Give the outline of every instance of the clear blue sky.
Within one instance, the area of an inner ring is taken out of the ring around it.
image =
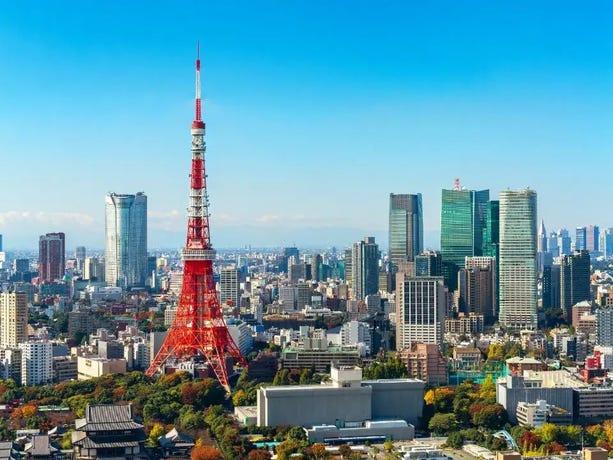
[[[565,1],[281,1],[173,2],[0,2],[0,233],[5,234],[5,249],[35,247],[39,233],[65,230],[69,246],[103,247],[104,194],[146,192],[149,199],[149,247],[177,247],[184,240],[189,160],[189,125],[192,118],[195,43],[201,39],[213,242],[217,246],[312,244],[346,245],[372,233],[386,240],[388,193],[423,193],[427,245],[438,246],[441,188],[451,188],[457,176],[467,188],[489,188],[494,198],[500,189],[531,187],[537,191],[539,212],[548,229],[590,224],[612,226],[610,185],[613,162],[613,6],[610,1],[575,2]]]

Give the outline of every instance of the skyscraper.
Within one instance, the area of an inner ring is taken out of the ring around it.
[[[86,256],[86,248],[82,246],[78,246],[75,250],[75,258],[77,261],[77,267],[82,273],[84,269],[84,264]]]
[[[436,251],[427,251],[420,254],[415,257],[415,276],[442,276],[442,265],[441,256],[440,252]]]
[[[412,343],[425,343],[441,345],[444,331],[445,314],[447,305],[447,292],[442,277],[420,277],[408,276],[403,273],[398,273],[396,283],[396,346],[398,351],[410,347]]]
[[[423,222],[422,199],[421,194],[394,194],[390,194],[389,217],[389,257],[392,263],[396,266],[403,262],[414,260],[415,256],[421,253],[423,249]]]
[[[595,313],[596,315],[596,344],[602,346],[613,346],[613,308],[611,305],[606,307],[598,308]]]
[[[586,250],[587,248],[587,228],[585,227],[577,227],[576,229],[575,248],[576,251]]]
[[[559,255],[570,254],[571,252],[571,238],[568,229],[559,229],[558,234],[558,241]]]
[[[541,219],[541,222],[539,227],[537,243],[537,252],[542,253],[546,252],[548,251],[547,240],[547,235],[543,219]]]
[[[499,200],[492,200],[487,203],[486,212],[486,223],[483,232],[483,256],[492,257],[496,258],[498,261],[499,239]]]
[[[234,306],[240,306],[240,273],[238,269],[234,267],[226,267],[221,269],[220,274],[220,302],[222,305],[230,302]]]
[[[18,344],[27,341],[28,304],[28,298],[26,292],[0,292],[0,348],[17,348]]]
[[[560,296],[561,290],[560,286],[561,274],[561,269],[560,265],[543,266],[542,289],[542,307],[544,311],[550,308],[560,308]]]
[[[560,272],[560,300],[561,306],[567,315],[568,320],[572,315],[572,306],[581,301],[590,300],[591,295],[590,284],[590,256],[587,250],[578,251],[571,255],[566,255],[562,257]]]
[[[459,189],[447,190],[442,190],[441,237],[441,249],[443,276],[450,292],[457,288],[457,271],[464,266],[465,257],[479,256],[483,255],[483,230],[486,226],[487,210],[489,198],[489,190],[464,190]]]
[[[599,252],[599,226],[593,225],[589,225],[586,230],[586,250],[590,252]]]
[[[499,267],[499,321],[501,325],[510,328],[520,328],[537,329],[537,269],[536,265],[537,233],[536,215],[537,211],[537,196],[535,191],[527,189],[518,191],[505,190],[500,192],[500,234]]]
[[[147,198],[144,193],[140,192],[135,195],[110,193],[106,195],[105,244],[105,281],[110,286],[117,286],[125,288],[136,286],[144,286],[147,276]]]
[[[50,233],[40,236],[39,241],[39,274],[40,282],[52,282],[63,278],[65,271],[65,233]]]
[[[105,277],[105,267],[104,260],[96,257],[86,257],[84,262],[83,275],[83,279],[88,280],[104,281]]]
[[[353,244],[352,249],[351,265],[352,275],[352,298],[355,300],[362,300],[368,295],[373,294],[377,294],[379,289],[379,266],[378,264],[380,256],[379,248],[375,241],[375,237],[365,237],[364,240]]]
[[[465,261],[465,268],[461,269],[458,274],[459,302],[460,311],[466,314],[474,313],[483,315],[486,323],[490,324],[494,322],[496,310],[496,259],[492,257],[476,256],[478,257],[467,257]]]
[[[311,275],[313,280],[317,282],[323,280],[323,257],[319,254],[314,254],[311,263]]]
[[[606,259],[613,257],[613,228],[605,228],[599,235],[599,250]]]
[[[551,232],[548,237],[547,240],[547,248],[548,252],[552,257],[556,257],[560,255],[560,249],[558,245],[559,243],[558,238],[558,234],[555,232]]]

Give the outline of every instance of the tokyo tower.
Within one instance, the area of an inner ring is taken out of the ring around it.
[[[161,366],[170,358],[178,360],[199,356],[204,357],[222,386],[230,392],[225,356],[230,356],[243,365],[248,364],[231,336],[224,320],[216,291],[213,270],[213,264],[216,254],[211,245],[208,208],[209,204],[206,184],[205,159],[205,124],[201,118],[200,62],[198,49],[196,64],[196,81],[195,118],[191,125],[191,172],[186,247],[180,252],[184,263],[182,288],[175,317],[165,341],[146,372],[150,376],[161,370]]]

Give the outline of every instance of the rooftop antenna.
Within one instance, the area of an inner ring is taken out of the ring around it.
[[[460,191],[461,189],[460,184],[460,180],[459,178],[455,178],[454,182],[454,186],[453,190],[456,191]]]

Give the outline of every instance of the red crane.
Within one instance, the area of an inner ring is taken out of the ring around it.
[[[210,243],[209,210],[209,203],[206,185],[205,158],[205,125],[201,117],[200,68],[199,47],[196,63],[196,83],[195,118],[191,125],[191,150],[192,156],[186,245],[181,254],[184,263],[182,288],[175,318],[165,340],[145,374],[153,376],[170,357],[179,360],[192,357],[203,356],[221,384],[229,392],[228,370],[226,366],[226,356],[230,356],[243,365],[248,364],[228,331],[216,292],[213,270],[213,264],[216,254]]]

